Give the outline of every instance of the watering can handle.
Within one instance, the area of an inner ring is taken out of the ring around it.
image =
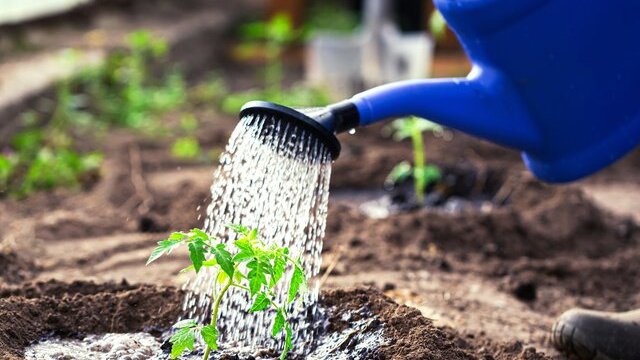
[[[427,79],[402,81],[380,86],[354,96],[351,100],[358,109],[361,126],[367,125],[393,117],[419,116],[449,127],[510,147],[525,151],[532,151],[540,147],[540,134],[528,117],[515,93],[506,79],[497,72],[484,69],[474,68],[466,78]]]

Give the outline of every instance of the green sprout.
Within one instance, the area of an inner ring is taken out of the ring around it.
[[[442,132],[442,126],[418,117],[410,117],[395,120],[391,124],[391,128],[393,133],[393,137],[397,142],[409,138],[412,140],[414,160],[413,165],[405,161],[401,162],[394,167],[387,178],[387,182],[396,184],[413,175],[414,185],[417,200],[423,204],[426,188],[431,184],[439,181],[442,175],[440,170],[437,166],[426,163],[423,138],[423,132],[427,131],[436,132]]]
[[[192,160],[201,157],[202,151],[199,141],[196,135],[199,125],[198,121],[193,114],[186,114],[180,119],[179,130],[183,135],[177,138],[173,143],[171,147],[171,154],[174,158],[179,159]]]
[[[171,358],[175,359],[187,350],[193,351],[196,337],[200,334],[206,345],[203,360],[208,360],[211,352],[218,349],[218,341],[219,332],[217,324],[220,305],[229,289],[236,288],[248,293],[254,301],[248,312],[257,312],[271,310],[275,315],[271,328],[272,337],[277,337],[284,332],[284,346],[280,359],[284,360],[287,354],[292,348],[292,330],[287,309],[291,303],[295,301],[306,287],[306,277],[299,260],[292,257],[288,248],[266,243],[259,235],[258,230],[239,225],[227,225],[238,237],[231,246],[197,228],[187,232],[174,232],[168,239],[160,241],[147,261],[147,265],[161,257],[169,254],[179,246],[187,246],[192,264],[180,272],[187,272],[192,270],[197,273],[204,268],[211,268],[216,274],[211,285],[213,304],[210,323],[205,325],[190,319],[179,321],[172,327],[177,330],[170,340],[172,344]],[[291,279],[285,304],[277,302],[276,286],[291,271]]]
[[[48,190],[58,187],[66,187],[77,188],[83,183],[83,179],[89,178],[98,173],[103,158],[102,154],[98,152],[80,153],[75,150],[73,139],[55,120],[42,129],[35,128],[36,124],[32,124],[12,137],[4,153],[0,155],[0,195],[12,195],[19,198],[23,198],[39,190]]]
[[[201,153],[201,148],[199,144],[198,139],[192,136],[184,136],[186,137],[181,137],[175,140],[171,148],[171,155],[175,158],[180,159],[184,159],[188,160],[197,158]]]
[[[147,31],[141,30],[128,34],[125,38],[126,47],[110,53],[101,65],[85,69],[77,76],[72,79],[75,95],[84,97],[95,119],[102,123],[134,128],[153,127],[154,116],[175,108],[183,104],[186,100],[187,94],[185,82],[180,72],[174,69],[160,77],[152,73],[149,65],[166,59],[169,47],[166,41],[153,35]]]

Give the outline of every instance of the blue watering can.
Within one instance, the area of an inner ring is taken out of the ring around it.
[[[459,38],[474,67],[466,78],[409,80],[380,86],[318,111],[306,113],[266,102],[251,102],[242,107],[241,116],[254,113],[269,113],[292,121],[320,137],[331,150],[335,159],[341,147],[333,134],[391,118],[412,115],[423,117],[446,126],[522,151],[525,164],[538,178],[551,182],[568,182],[590,174],[612,163],[636,146],[640,141],[640,0],[435,0],[435,4]]]

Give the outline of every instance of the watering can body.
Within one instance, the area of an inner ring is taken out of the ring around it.
[[[411,80],[384,85],[359,94],[350,99],[357,109],[361,126],[392,117],[416,115],[497,143],[522,150],[525,163],[538,178],[551,182],[571,181],[590,174],[608,165],[635,147],[640,140],[640,0],[435,0],[436,5],[459,38],[473,65],[471,73],[465,78]]]

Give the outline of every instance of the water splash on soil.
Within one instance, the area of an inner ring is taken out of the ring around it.
[[[269,116],[249,116],[242,119],[234,131],[222,156],[211,187],[212,201],[207,210],[205,230],[229,243],[236,239],[224,225],[237,224],[258,228],[262,237],[270,243],[288,247],[294,256],[301,256],[308,277],[314,277],[320,270],[322,244],[326,223],[331,157],[325,145],[302,129]],[[231,289],[223,302],[218,323],[221,329],[221,341],[242,346],[258,346],[275,347],[276,343],[271,339],[269,326],[275,314],[267,312],[248,314],[251,303],[247,294]],[[204,322],[209,316],[211,302],[209,286],[214,274],[210,271],[203,271],[184,287],[189,291],[183,306],[186,316]],[[302,304],[291,310],[292,319],[298,319],[292,326],[296,337],[294,341],[299,348],[311,343],[313,336],[310,324],[315,316],[318,297],[318,286],[311,285]],[[276,292],[281,294],[280,302],[284,303],[289,283],[289,278],[283,280]]]
[[[79,339],[66,339],[55,337],[38,342],[25,350],[25,360],[60,360],[89,359],[112,360],[166,360],[170,358],[168,350],[159,340],[150,334],[142,333],[92,335]],[[384,328],[379,318],[363,309],[356,311],[343,313],[341,317],[343,321],[347,321],[349,325],[340,331],[321,333],[317,339],[315,347],[308,350],[306,355],[292,353],[287,357],[292,359],[321,360],[329,359],[338,360],[364,360],[374,358],[381,345],[388,343],[384,336]],[[212,355],[212,359],[265,360],[273,360],[279,357],[278,353],[267,348],[243,347],[224,347]],[[202,358],[202,352],[196,352],[181,356],[180,360],[197,360]]]

